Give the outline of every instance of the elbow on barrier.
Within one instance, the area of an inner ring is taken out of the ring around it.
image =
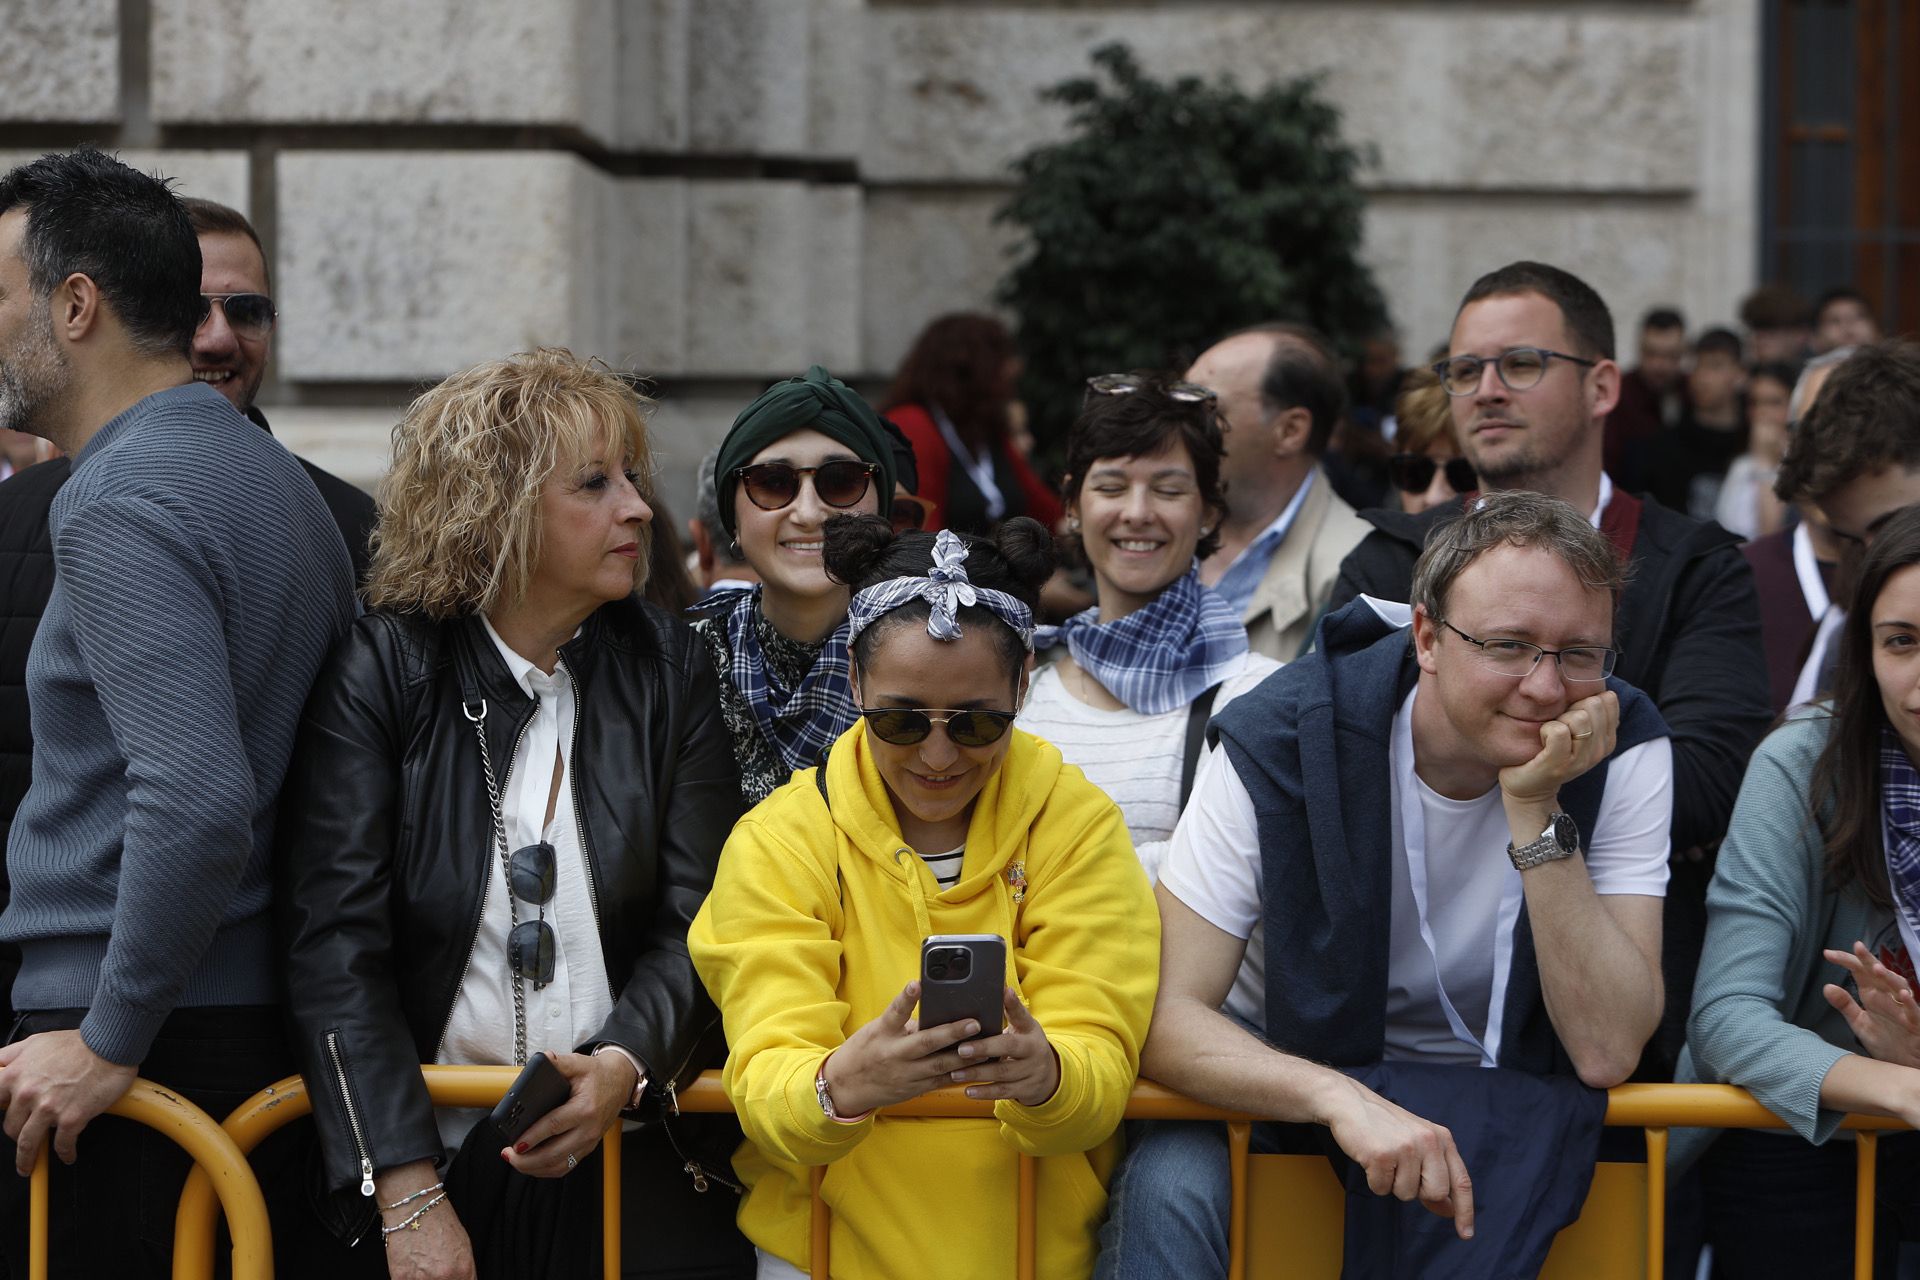
[[[1647,1162],[1600,1165],[1580,1219],[1559,1235],[1544,1277],[1662,1276],[1667,1132],[1674,1127],[1781,1128],[1783,1124],[1741,1089],[1709,1085],[1622,1085],[1610,1091],[1606,1124],[1646,1130]],[[233,1239],[235,1278],[249,1280],[271,1276],[271,1246],[265,1206],[244,1155],[277,1128],[310,1112],[304,1084],[294,1076],[261,1092],[220,1124],[166,1090],[141,1080],[110,1112],[160,1129],[189,1152],[196,1163],[181,1196],[176,1223],[175,1280],[197,1280],[213,1275],[217,1215],[224,1209]],[[1233,1194],[1230,1275],[1263,1273],[1282,1257],[1291,1275],[1339,1275],[1344,1193],[1320,1157],[1249,1155],[1250,1116],[1199,1104],[1149,1081],[1140,1081],[1125,1110],[1129,1119],[1217,1120],[1228,1125]],[[1852,1115],[1842,1126],[1857,1133],[1856,1275],[1871,1275],[1876,1132],[1903,1127],[1895,1120]],[[426,1067],[423,1073],[436,1105],[486,1107],[503,1095],[517,1073],[513,1067]],[[617,1124],[603,1144],[603,1224],[606,1276],[620,1275],[620,1168]],[[1019,1276],[1034,1276],[1037,1158],[1021,1155],[1013,1213]],[[927,1118],[965,1118],[991,1114],[992,1102],[968,1099],[958,1087],[936,1091],[891,1109],[887,1114]],[[709,1072],[679,1095],[682,1111],[721,1112],[733,1110],[716,1072]],[[33,1278],[46,1275],[46,1170],[44,1154],[34,1176]],[[829,1275],[827,1212],[820,1191],[824,1170],[813,1171],[812,1274]]]

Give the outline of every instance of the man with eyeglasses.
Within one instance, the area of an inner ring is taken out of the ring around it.
[[[1483,276],[1469,289],[1457,313],[1446,358],[1433,366],[1448,390],[1457,435],[1486,492],[1526,490],[1558,497],[1589,517],[1630,565],[1615,619],[1619,677],[1649,695],[1672,730],[1676,784],[1671,837],[1676,860],[1666,903],[1667,1018],[1643,1065],[1642,1078],[1668,1079],[1684,1038],[1694,972],[1704,937],[1706,888],[1750,752],[1773,719],[1754,580],[1733,534],[1617,488],[1603,467],[1604,425],[1620,394],[1611,316],[1600,296],[1581,279],[1551,265],[1518,261]],[[1348,558],[1333,593],[1334,609],[1360,594],[1406,601],[1415,561],[1430,536],[1476,498],[1470,495],[1413,517],[1383,510],[1363,513],[1374,528]]]
[[[1232,334],[1204,352],[1185,373],[1185,380],[1216,391],[1225,451],[1220,474],[1230,497],[1230,510],[1219,526],[1219,548],[1201,564],[1201,581],[1223,596],[1244,621],[1253,650],[1285,662],[1309,646],[1314,626],[1325,609],[1342,561],[1367,533],[1367,527],[1335,490],[1322,464],[1331,436],[1346,410],[1346,394],[1337,363],[1323,338],[1304,326],[1272,322]]]
[[[1347,1215],[1347,1274],[1533,1274],[1559,1228],[1578,1215],[1600,1138],[1605,1089],[1628,1078],[1661,1014],[1660,943],[1674,777],[1668,731],[1648,698],[1615,679],[1614,607],[1624,570],[1609,540],[1560,499],[1511,491],[1438,530],[1419,560],[1408,606],[1358,600],[1325,622],[1316,651],[1284,668],[1213,721],[1215,745],[1173,838],[1157,889],[1163,929],[1161,982],[1141,1073],[1202,1101],[1321,1131],[1256,1125],[1256,1150],[1322,1150],[1353,1166]],[[1229,1194],[1226,1140],[1217,1125],[1156,1126],[1135,1145],[1117,1181],[1100,1277],[1225,1275]],[[1255,985],[1237,977],[1244,962],[1261,974]]]
[[[33,737],[30,786],[14,815],[6,850],[11,896],[0,919],[0,939],[20,949],[11,997],[19,1012],[0,1056],[1,1157],[23,1175],[50,1147],[55,1161],[55,1275],[166,1275],[173,1210],[188,1163],[164,1137],[101,1115],[142,1075],[219,1115],[292,1069],[267,909],[274,806],[310,684],[354,616],[351,564],[323,502],[294,459],[192,375],[189,351],[202,314],[199,247],[186,212],[164,184],[90,148],[42,157],[0,176],[0,426],[29,430],[68,452],[72,473],[51,504],[48,531],[57,573],[33,640],[27,675]],[[25,1180],[0,1178],[0,1218],[8,1265],[25,1268]],[[299,1179],[279,1178],[268,1189],[299,1201]]]

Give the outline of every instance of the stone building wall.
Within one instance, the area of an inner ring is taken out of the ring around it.
[[[876,387],[933,314],[986,302],[1007,258],[1008,233],[992,224],[1010,158],[1059,131],[1062,113],[1038,103],[1037,89],[1085,69],[1093,46],[1126,39],[1155,74],[1230,72],[1246,84],[1323,69],[1352,139],[1376,147],[1366,243],[1410,357],[1443,338],[1456,297],[1479,270],[1523,254],[1561,262],[1589,278],[1612,303],[1625,339],[1647,305],[1674,301],[1698,324],[1728,318],[1756,263],[1760,79],[1759,0],[1266,0],[971,0],[392,0],[0,0],[0,163],[89,140],[251,214],[268,246],[282,320],[263,402],[289,445],[366,484],[380,473],[387,429],[413,389],[471,361],[538,343],[562,343],[658,378],[663,496],[685,508],[692,464],[758,386],[817,362]]]

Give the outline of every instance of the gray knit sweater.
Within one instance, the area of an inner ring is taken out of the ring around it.
[[[6,851],[13,896],[0,920],[0,937],[23,948],[13,999],[16,1009],[88,1008],[81,1032],[90,1049],[111,1061],[137,1064],[175,1006],[267,1004],[278,1000],[268,913],[268,858],[277,795],[305,698],[323,657],[354,615],[352,572],[335,523],[298,461],[203,383],[150,395],[105,425],[79,454],[49,518],[57,578],[27,663],[33,741],[33,782],[19,809]]]

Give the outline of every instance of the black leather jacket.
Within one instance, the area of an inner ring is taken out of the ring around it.
[[[312,1099],[328,1187],[370,1194],[372,1171],[444,1155],[419,1065],[433,1060],[472,949],[496,850],[478,743],[462,707],[462,669],[489,706],[485,722],[491,758],[504,769],[535,706],[512,678],[477,617],[439,624],[417,615],[376,612],[360,618],[327,663],[309,699],[280,803],[275,914],[284,951],[296,1051]],[[561,651],[578,690],[572,792],[591,871],[600,938],[615,1002],[607,1021],[580,1049],[611,1042],[631,1050],[649,1068],[649,1101],[656,1107],[698,1072],[717,1016],[687,954],[686,930],[710,888],[721,847],[741,811],[730,741],[723,727],[711,663],[685,624],[651,605],[630,599],[601,607]]]

